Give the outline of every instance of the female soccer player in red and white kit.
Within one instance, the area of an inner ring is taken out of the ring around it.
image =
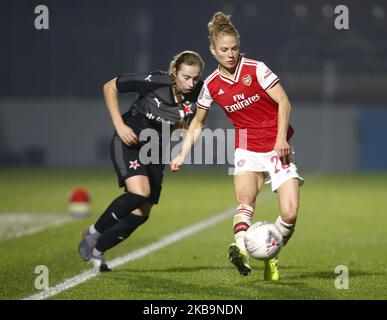
[[[279,200],[280,214],[275,223],[283,236],[285,245],[294,231],[299,203],[299,186],[303,183],[303,179],[298,175],[296,167],[292,160],[292,149],[289,142],[294,130],[289,124],[291,106],[289,100],[277,77],[263,62],[249,59],[240,55],[240,40],[238,32],[227,15],[217,11],[208,25],[211,52],[220,65],[205,81],[197,102],[198,110],[190,125],[178,156],[171,163],[171,171],[179,171],[187,154],[198,138],[204,125],[206,117],[213,101],[218,104],[235,127],[234,186],[238,204],[233,221],[233,226],[235,242],[230,245],[228,251],[230,260],[242,275],[248,275],[251,271],[249,259],[244,242],[244,236],[251,223],[251,219],[255,209],[256,198],[264,183],[271,183],[272,191],[276,192]],[[279,280],[277,257],[265,262],[264,280]]]

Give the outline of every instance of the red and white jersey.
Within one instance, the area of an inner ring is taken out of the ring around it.
[[[280,79],[262,62],[240,57],[233,79],[225,76],[221,75],[219,69],[215,70],[205,81],[201,92],[197,101],[197,107],[204,109],[209,110],[213,101],[220,105],[225,112],[227,117],[233,124],[236,130],[235,139],[235,148],[240,148],[256,152],[268,152],[273,151],[278,131],[278,104],[268,95],[266,91],[273,87]],[[288,139],[293,135],[293,128],[289,125],[288,134]],[[239,142],[246,141],[247,145]]]

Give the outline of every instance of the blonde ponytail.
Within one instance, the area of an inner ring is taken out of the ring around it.
[[[239,34],[237,30],[231,21],[231,15],[226,15],[222,12],[216,12],[213,16],[209,23],[208,22],[209,38],[210,44],[214,46],[215,44],[216,38],[221,34],[226,35],[230,35],[235,36],[239,45],[240,39]]]

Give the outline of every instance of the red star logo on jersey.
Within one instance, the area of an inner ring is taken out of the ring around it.
[[[190,105],[184,105],[184,114],[186,115],[192,113],[193,113],[191,109],[192,104],[188,104]]]
[[[245,86],[250,86],[252,82],[252,76],[249,74],[247,74],[243,76],[242,80],[243,84],[247,85]]]
[[[140,163],[139,165],[137,161],[139,160],[134,160],[136,161],[130,161],[130,165],[129,169],[132,169],[132,167],[135,171],[140,165]]]

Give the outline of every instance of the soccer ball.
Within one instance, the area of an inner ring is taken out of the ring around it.
[[[244,238],[246,249],[250,256],[257,259],[262,260],[266,260],[272,258],[278,254],[282,248],[283,243],[282,242],[283,238],[279,230],[275,225],[270,223],[266,221],[259,221],[251,226],[247,231]]]

